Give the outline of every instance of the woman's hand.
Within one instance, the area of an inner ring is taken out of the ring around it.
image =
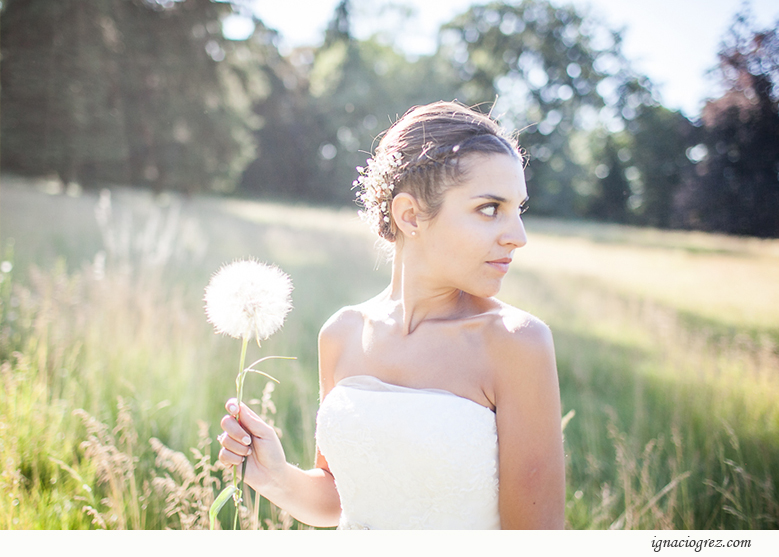
[[[287,469],[286,457],[276,431],[247,406],[241,402],[240,410],[234,397],[226,402],[226,408],[229,413],[222,418],[221,425],[224,431],[218,438],[222,448],[219,453],[219,460],[226,465],[240,466],[246,457],[245,481],[262,495],[269,487],[277,486],[282,482],[281,477]]]

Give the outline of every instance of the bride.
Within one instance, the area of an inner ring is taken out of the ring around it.
[[[246,483],[300,521],[314,526],[365,529],[543,529],[564,527],[565,480],[559,391],[552,337],[549,328],[534,316],[495,299],[517,249],[528,242],[521,217],[528,201],[521,150],[492,120],[457,103],[440,102],[410,110],[388,130],[355,184],[363,215],[393,250],[391,282],[384,292],[361,304],[339,310],[322,328],[319,338],[321,404],[317,417],[317,453],[315,469],[304,471],[287,462],[276,432],[247,407],[229,399],[222,425],[220,460],[227,465],[239,465],[247,458]]]

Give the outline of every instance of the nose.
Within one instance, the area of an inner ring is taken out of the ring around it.
[[[501,244],[514,247],[511,249],[521,248],[527,244],[527,236],[521,216],[517,215],[508,225],[501,239]]]

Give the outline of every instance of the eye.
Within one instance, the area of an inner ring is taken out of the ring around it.
[[[527,203],[523,203],[519,208],[519,214],[521,215],[525,213],[528,209],[529,207]]]
[[[498,207],[498,203],[491,203],[486,205],[482,206],[478,209],[484,215],[489,217],[493,217],[497,215]]]

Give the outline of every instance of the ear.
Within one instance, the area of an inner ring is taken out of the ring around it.
[[[397,227],[404,235],[409,236],[418,230],[421,213],[420,207],[418,202],[414,196],[406,192],[398,193],[393,199],[391,207],[392,216]]]

